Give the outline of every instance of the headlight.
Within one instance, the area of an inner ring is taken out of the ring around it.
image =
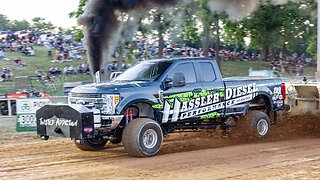
[[[115,108],[116,106],[119,102],[119,95],[112,95],[104,94],[101,96],[105,99],[105,103],[103,105],[102,110],[101,108],[102,113],[107,114],[115,114]]]

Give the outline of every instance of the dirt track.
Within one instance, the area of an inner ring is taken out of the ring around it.
[[[77,149],[70,140],[60,139],[55,139],[48,141],[41,141],[28,134],[19,139],[0,138],[0,178],[11,179],[54,179],[169,179],[259,179],[263,178],[278,179],[319,179],[320,175],[320,121],[319,116],[303,116],[290,117],[280,121],[278,125],[273,127],[270,137],[262,141],[243,137],[238,130],[230,134],[222,134],[216,131],[210,132],[171,134],[166,140],[163,147],[157,156],[150,158],[135,158],[129,157],[121,146],[114,146],[98,152],[83,152]]]

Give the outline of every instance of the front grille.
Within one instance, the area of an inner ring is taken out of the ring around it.
[[[101,94],[92,94],[78,93],[71,93],[71,97],[86,98],[101,98],[102,97]]]
[[[69,97],[69,102],[72,104],[80,104],[85,106],[90,109],[95,109],[102,110],[104,105],[106,104],[106,102],[104,98],[91,98],[75,97]]]

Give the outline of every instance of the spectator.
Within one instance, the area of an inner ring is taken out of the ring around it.
[[[76,74],[76,70],[72,64],[68,69],[71,75],[75,75]]]
[[[70,75],[71,74],[69,70],[69,66],[68,65],[64,67],[63,72],[66,76]]]
[[[113,59],[112,64],[111,63],[108,67],[109,74],[110,73],[117,71],[117,62],[118,61],[114,60]]]
[[[2,48],[0,48],[0,60],[4,60],[5,56],[5,54]]]
[[[25,66],[27,65],[23,63],[21,58],[19,57],[18,56],[15,60],[15,65],[19,67]]]
[[[1,81],[7,80],[11,80],[10,79],[13,75],[10,69],[6,67],[3,67],[2,74],[1,75],[1,79],[2,77]]]
[[[124,71],[130,67],[131,65],[130,64],[126,64],[125,60],[122,61],[122,66],[120,71]]]
[[[35,75],[39,81],[40,81],[44,80],[42,78],[42,73],[40,69],[38,68],[36,68],[35,73]]]

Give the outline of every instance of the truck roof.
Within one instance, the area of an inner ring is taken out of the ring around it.
[[[168,62],[177,61],[181,61],[196,60],[201,60],[214,61],[214,59],[199,57],[184,57],[182,58],[176,58],[162,59],[148,60],[146,61],[153,62],[166,61]]]

